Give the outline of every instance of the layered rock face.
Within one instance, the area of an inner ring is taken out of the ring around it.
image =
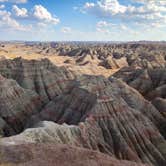
[[[27,122],[32,115],[36,113],[40,110],[42,105],[41,101],[39,97],[35,92],[28,90],[26,90],[19,86],[16,81],[9,79],[7,79],[0,75],[0,136],[7,136],[21,132],[24,128]]]
[[[125,166],[147,164],[157,166],[166,166],[166,146],[165,133],[166,129],[165,108],[165,68],[155,69],[137,69],[130,71],[134,67],[124,68],[108,79],[102,76],[77,75],[63,68],[59,68],[53,65],[50,61],[43,59],[39,61],[35,60],[28,61],[21,58],[12,60],[6,60],[4,59],[0,61],[0,126],[1,136],[16,135],[14,136],[1,138],[0,143],[0,164],[13,165],[34,165],[36,164],[47,165],[58,162],[65,166],[67,160],[70,165],[88,165],[88,161],[92,165],[127,165]],[[68,158],[64,161],[64,152]],[[101,163],[96,163],[97,158]],[[73,163],[74,158],[78,159]],[[88,157],[85,153],[89,153]],[[18,135],[14,134],[21,133]]]
[[[19,85],[24,88],[32,90],[39,94],[39,95],[44,103],[46,103],[52,99],[55,96],[62,93],[66,86],[66,82],[71,79],[73,79],[73,74],[70,72],[65,70],[65,68],[60,68],[60,69],[53,65],[49,60],[45,59],[39,60],[41,61],[33,60],[29,61],[21,58],[17,58],[13,60],[4,60],[0,61],[0,72],[4,77],[9,78],[16,80]]]
[[[166,68],[150,69],[140,69],[132,70],[132,68],[128,67],[130,68],[124,68],[120,70],[116,73],[114,75],[115,77],[120,78],[128,84],[139,91],[142,94],[146,97],[151,100],[155,98],[156,97],[160,97],[165,98],[166,96],[165,85],[166,87]]]
[[[130,68],[124,68],[114,74],[114,76],[121,79],[127,83],[127,84],[136,89],[147,99],[151,101],[162,114],[165,115],[166,109],[165,101],[166,97],[166,68],[148,69],[139,69],[133,70],[129,67]]]
[[[18,142],[31,143],[39,142],[41,143],[45,142],[71,144],[74,146],[79,146],[99,151],[114,156],[119,159],[123,159],[133,161],[140,163],[142,162],[161,166],[166,164],[165,152],[166,142],[163,136],[163,132],[165,131],[165,119],[155,107],[141,96],[137,91],[127,85],[123,82],[116,79],[108,80],[103,77],[85,76],[81,76],[69,84],[68,91],[56,97],[42,109],[40,113],[32,117],[29,123],[31,125],[35,122],[43,120],[50,120],[60,124],[65,123],[77,125],[78,126],[65,126],[67,125],[60,126],[53,123],[43,123],[38,125],[31,129],[27,130],[21,134],[1,141],[2,144],[18,144]]]
[[[0,75],[0,106],[1,136],[7,136],[21,132],[25,127],[31,116],[41,110],[41,108],[53,98],[64,91],[67,83],[73,77],[72,73],[68,72],[63,68],[59,69],[46,59],[39,61],[32,60],[32,61],[25,60],[21,58],[17,58],[13,60],[9,60],[5,59],[0,61],[0,73],[3,75]]]

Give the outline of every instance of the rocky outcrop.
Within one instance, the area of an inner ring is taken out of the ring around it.
[[[69,145],[83,147],[83,143],[81,139],[81,134],[80,130],[78,126],[64,124],[60,125],[50,121],[44,121],[37,123],[31,128],[26,129],[26,130],[18,135],[13,136],[6,138],[2,138],[0,144],[1,145],[11,145],[11,144],[15,145],[33,143],[46,143],[63,144],[67,144]]]
[[[9,78],[16,80],[19,85],[24,88],[32,90],[39,94],[39,95],[44,103],[46,103],[52,99],[54,97],[62,93],[63,90],[65,89],[66,85],[70,79],[73,79],[73,74],[70,72],[65,70],[65,68],[59,68],[52,64],[49,60],[45,59],[39,60],[41,61],[33,60],[29,61],[21,58],[17,58],[13,60],[6,60],[0,61],[0,72],[4,77]]]
[[[128,68],[124,68],[114,74],[114,76],[121,79],[127,83],[127,84],[136,89],[147,99],[151,102],[164,118],[165,118],[166,114],[166,101],[165,103],[166,97],[166,68],[150,69],[137,69],[135,70],[130,67]],[[166,135],[163,129],[163,132],[162,132],[165,138],[166,138]],[[165,129],[166,124],[164,122],[163,125]]]
[[[120,70],[114,74],[115,77],[120,78],[128,84],[139,91],[142,94],[146,97],[150,99],[152,99],[156,97],[161,97],[165,98],[166,94],[165,95],[166,73],[166,68],[150,69],[138,69],[134,70],[130,67],[128,68],[124,68]]]
[[[105,59],[98,65],[104,66],[106,69],[116,69],[121,68],[126,66],[127,68],[128,64],[126,58],[124,57],[117,59],[110,57],[109,57]]]
[[[100,151],[115,156],[119,159],[122,159],[140,162],[149,163],[155,165],[164,165],[166,162],[165,153],[166,143],[164,137],[166,126],[165,127],[166,122],[164,117],[160,113],[151,103],[146,100],[135,90],[123,82],[116,79],[109,81],[103,77],[85,76],[76,78],[77,81],[73,81],[71,87],[68,91],[52,100],[38,115],[33,116],[31,123],[43,120],[50,120],[60,124],[65,123],[77,125],[79,126],[78,133],[80,140],[78,144],[84,147]]]
[[[21,132],[24,128],[27,122],[32,115],[38,113],[41,108],[42,104],[39,96],[34,92],[30,90],[26,90],[19,86],[16,81],[9,79],[7,79],[0,75],[0,136],[7,136]]]

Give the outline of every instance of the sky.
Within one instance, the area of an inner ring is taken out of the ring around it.
[[[166,0],[0,0],[0,40],[16,40],[39,41],[130,41],[147,40],[160,41],[166,40]]]

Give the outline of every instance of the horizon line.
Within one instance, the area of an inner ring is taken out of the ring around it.
[[[119,40],[0,40],[0,42],[166,42],[166,40],[125,40],[119,41],[121,40],[117,41]]]

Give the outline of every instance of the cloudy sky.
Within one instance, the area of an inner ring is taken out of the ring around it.
[[[112,41],[120,41],[143,40],[166,40],[166,0],[0,0],[0,40],[31,40],[54,41],[69,40]]]

